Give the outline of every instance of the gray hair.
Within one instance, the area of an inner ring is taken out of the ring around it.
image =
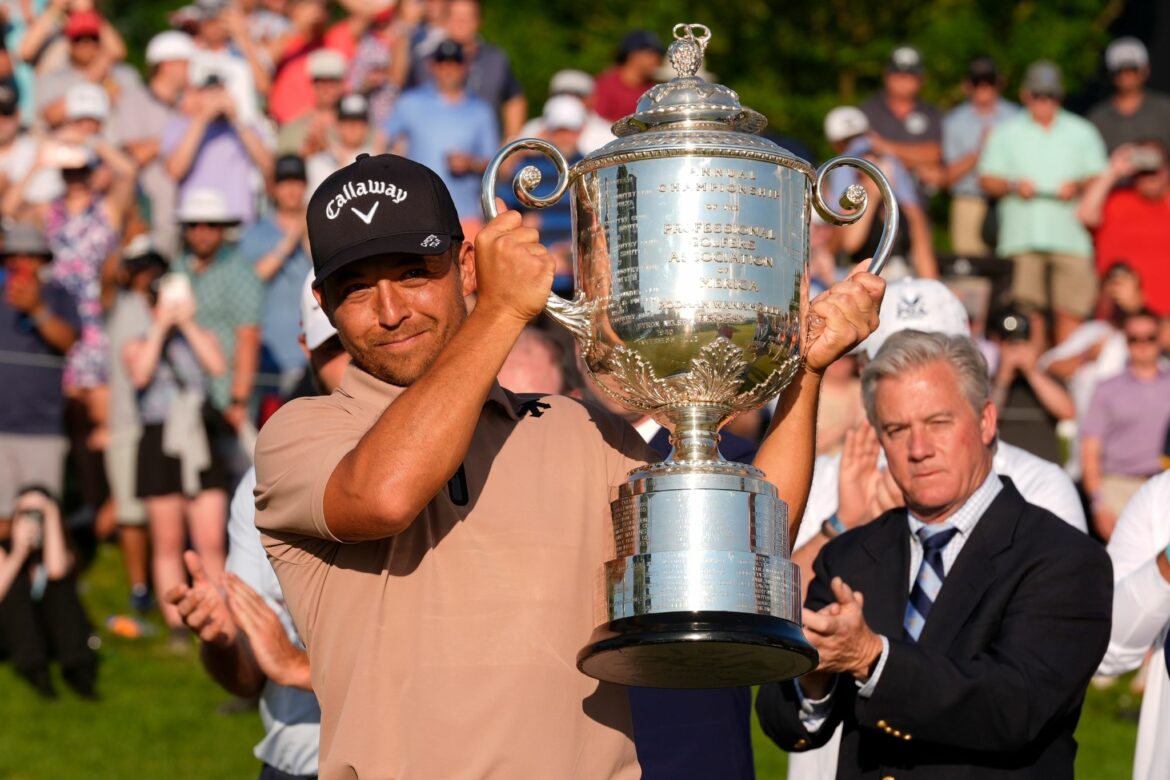
[[[876,392],[879,381],[934,362],[945,362],[954,369],[961,389],[978,417],[991,397],[992,388],[987,362],[973,339],[967,336],[958,336],[909,330],[904,330],[890,336],[875,356],[866,366],[861,374],[862,396],[868,420],[876,427]]]

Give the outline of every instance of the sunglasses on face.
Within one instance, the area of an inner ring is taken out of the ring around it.
[[[987,77],[977,77],[970,80],[973,87],[986,86],[994,86],[997,84],[997,80],[993,77]]]
[[[85,42],[94,43],[99,43],[99,36],[95,35],[82,35],[76,37],[72,39],[72,43],[76,44]]]
[[[1127,334],[1126,339],[1129,344],[1151,344],[1156,342],[1157,338],[1156,334]]]
[[[188,229],[195,228],[221,228],[225,226],[220,223],[202,221],[190,222],[184,224]]]

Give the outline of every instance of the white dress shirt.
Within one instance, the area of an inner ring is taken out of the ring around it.
[[[1170,541],[1170,472],[1164,472],[1147,481],[1121,513],[1107,549],[1113,562],[1115,583],[1112,632],[1108,649],[1099,670],[1101,674],[1116,675],[1138,668],[1151,646],[1155,650],[1149,664],[1141,709],[1133,770],[1134,780],[1163,780],[1170,775],[1170,714],[1170,684],[1164,651],[1170,622],[1170,586],[1157,569],[1157,556],[1165,554]]]

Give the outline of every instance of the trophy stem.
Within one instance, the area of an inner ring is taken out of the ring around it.
[[[671,452],[667,458],[667,462],[680,461],[723,461],[718,449],[720,437],[718,430],[728,418],[728,411],[725,407],[702,405],[688,405],[665,410],[665,415],[673,425],[673,430],[670,436]]]

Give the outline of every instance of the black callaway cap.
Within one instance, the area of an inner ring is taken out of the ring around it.
[[[436,173],[416,162],[393,154],[370,155],[360,154],[354,162],[329,176],[312,195],[307,210],[308,234],[317,284],[347,264],[375,256],[393,254],[436,255],[446,252],[453,241],[462,241],[463,235],[456,209],[445,185]]]

